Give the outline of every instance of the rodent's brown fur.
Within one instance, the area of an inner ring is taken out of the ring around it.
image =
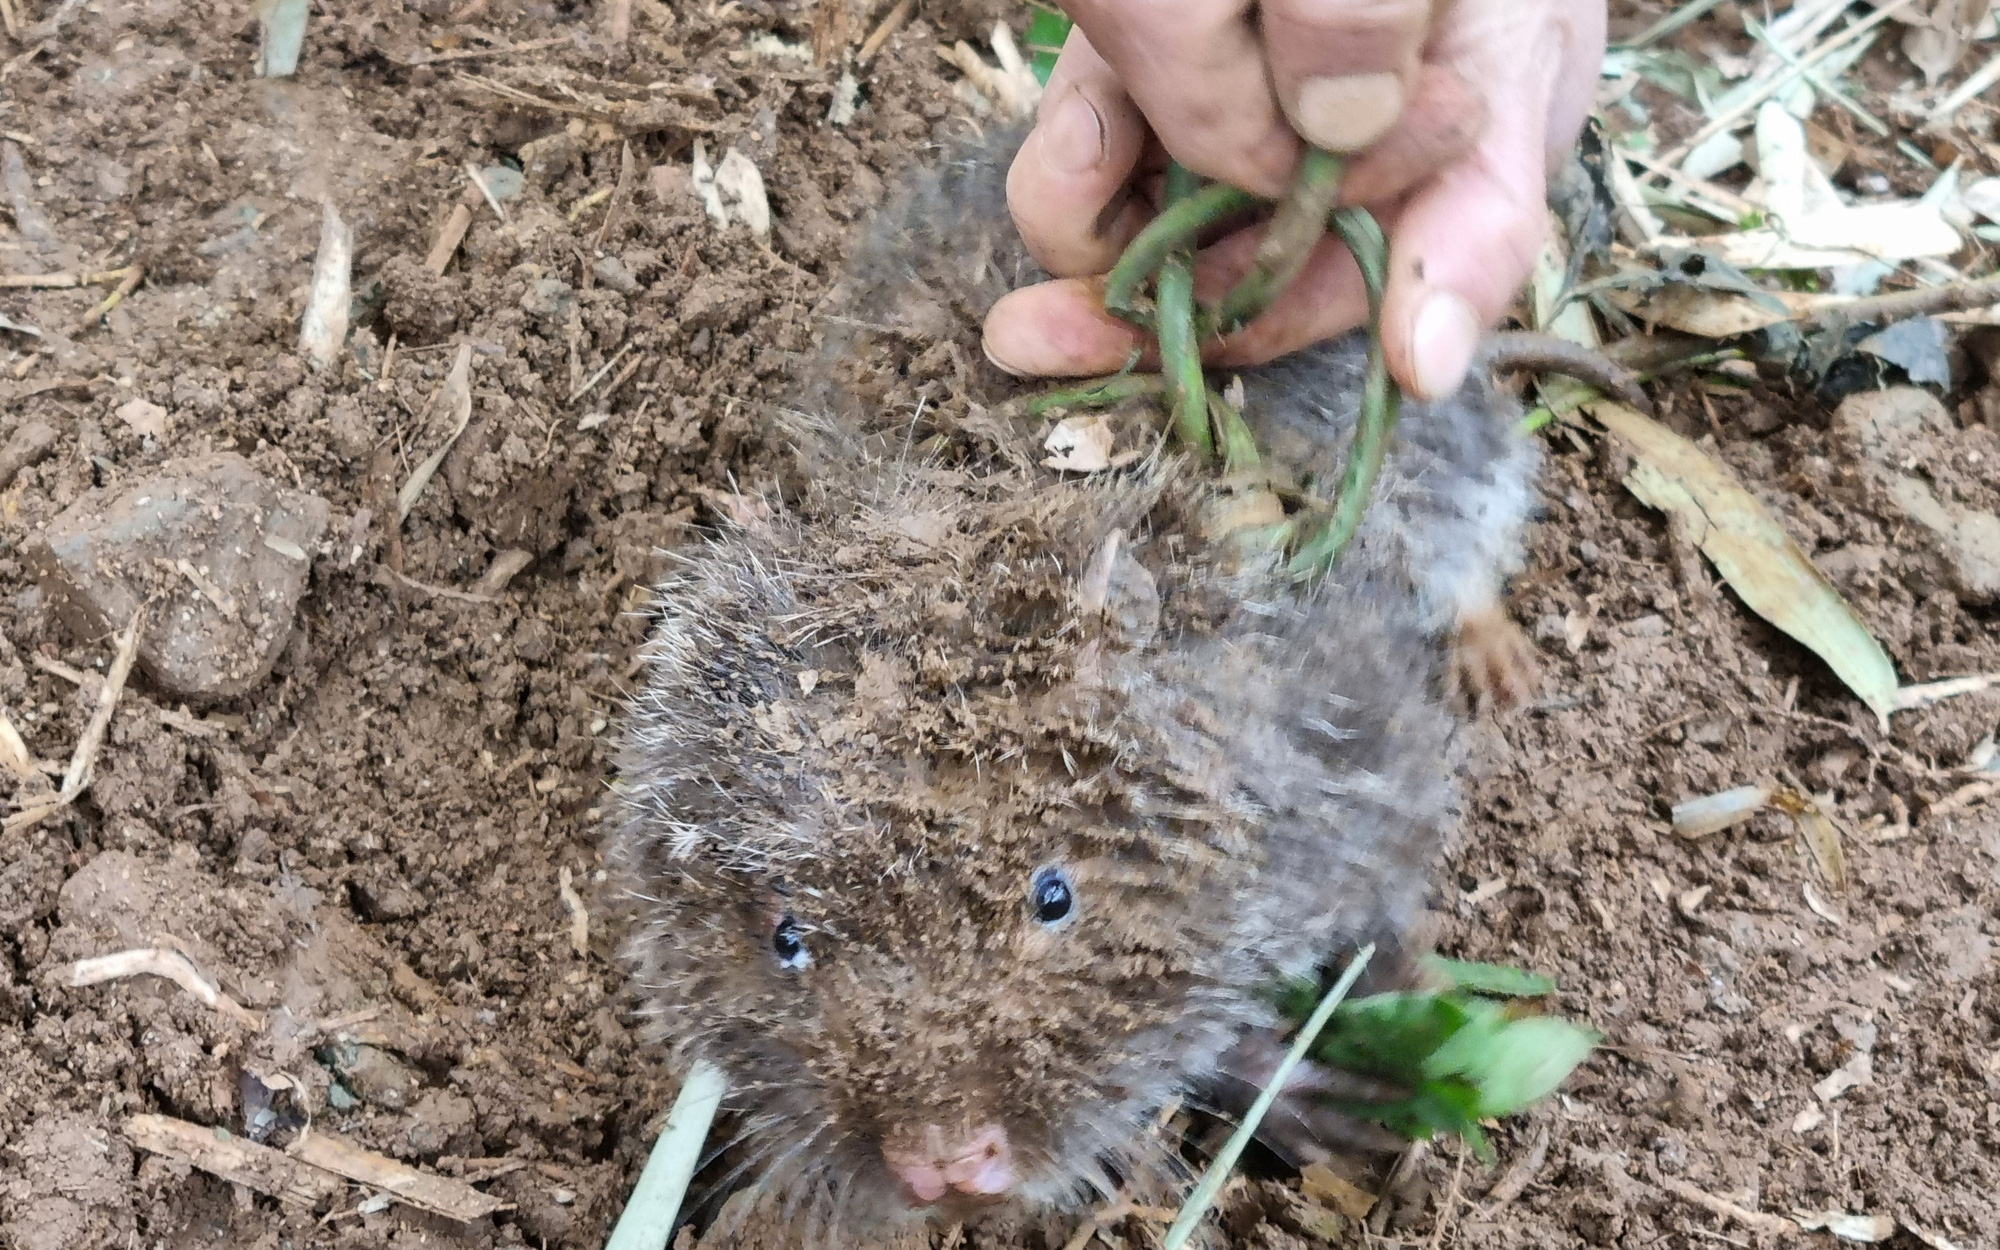
[[[1005,1123],[1019,1158],[1024,1204],[1072,1206],[1130,1176],[1175,1176],[1179,1166],[1148,1129],[1158,1107],[1199,1087],[1240,1034],[1276,1024],[1267,988],[1371,937],[1398,938],[1416,918],[1452,799],[1453,719],[1438,696],[1440,618],[1459,591],[1416,562],[1435,552],[1482,552],[1470,574],[1498,583],[1517,537],[1533,455],[1508,442],[1490,396],[1409,414],[1377,508],[1334,576],[1306,594],[1262,562],[1243,563],[1199,537],[1197,476],[1161,454],[1120,473],[1068,480],[1034,466],[994,401],[1012,389],[976,352],[978,318],[996,295],[1030,275],[999,204],[1009,142],[998,138],[915,182],[862,243],[793,423],[802,471],[769,520],[725,532],[660,589],[649,679],[628,720],[614,858],[641,901],[643,925],[628,947],[645,1007],[677,1066],[702,1056],[724,1069],[760,1181],[845,1230],[908,1214],[881,1160],[881,1143],[929,1124]],[[1358,374],[1354,347],[1251,377],[1251,416],[1267,446],[1307,477],[1338,465]],[[1071,874],[1077,908],[1059,928],[1039,926],[1025,901],[1035,873],[1057,863]],[[772,952],[774,926],[789,913],[803,932],[812,966],[787,970]]]

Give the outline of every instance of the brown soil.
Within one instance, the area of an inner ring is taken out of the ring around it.
[[[757,0],[667,9],[639,0],[628,48],[610,50],[590,8],[496,0],[456,25],[442,1],[363,0],[318,11],[296,81],[254,79],[248,6],[47,2],[24,9],[61,25],[0,55],[0,130],[17,143],[50,237],[0,227],[0,273],[146,265],[146,281],[99,326],[64,334],[108,289],[0,292],[0,313],[50,333],[40,344],[0,330],[0,439],[37,420],[62,436],[0,496],[0,699],[36,759],[66,761],[89,716],[111,644],[65,630],[23,568],[30,538],[85,490],[140,479],[162,460],[228,450],[333,506],[331,537],[272,678],[242,699],[186,710],[140,678],[126,691],[85,799],[56,818],[0,834],[0,1246],[599,1246],[674,1088],[626,1019],[602,908],[579,954],[558,876],[591,895],[609,724],[632,681],[654,548],[686,542],[730,482],[757,483],[774,462],[758,415],[781,400],[848,232],[907,161],[967,122],[932,49],[991,21],[978,5],[919,15],[873,61],[853,124],[825,124],[839,72],[748,49],[753,34],[812,43],[811,8]],[[1624,491],[1615,450],[1557,437],[1545,484],[1549,511],[1512,604],[1547,666],[1540,702],[1493,735],[1466,848],[1438,881],[1448,950],[1557,973],[1565,1011],[1600,1025],[1610,1042],[1557,1100],[1496,1134],[1502,1169],[1547,1150],[1506,1201],[1487,1196],[1494,1177],[1438,1148],[1394,1191],[1389,1236],[1470,1245],[1695,1245],[1748,1236],[1671,1192],[1687,1186],[1760,1210],[1890,1213],[1972,1247],[2000,1228],[2000,807],[1931,811],[2000,717],[2000,691],[1900,714],[1886,737],[1814,657],[1745,612],[1689,545]],[[1689,386],[1664,396],[1668,422],[1709,442],[1825,565],[1911,681],[2000,669],[1994,608],[1960,601],[1870,503],[1824,412],[1778,388],[1731,395]],[[432,1170],[473,1179],[515,1207],[471,1227],[345,1197],[326,1221],[129,1146],[119,1126],[142,1111],[243,1131],[244,1067],[297,1080],[322,1129]],[[1670,833],[1674,801],[1787,772],[1832,797],[1850,834],[1846,895],[1820,876],[1780,814],[1692,843]],[[360,330],[335,372],[312,374],[294,348],[326,197],[353,227]],[[686,162],[696,137],[756,161],[778,218],[771,248],[711,229],[685,181],[653,186],[652,166]],[[77,957],[171,942],[272,1025],[253,1039],[163,980],[60,989],[48,973]],[[466,177],[542,136],[568,131],[568,167],[536,172],[502,224],[483,204],[444,278],[421,266]],[[429,408],[460,341],[473,344],[474,418],[400,532],[383,523],[400,485],[450,431]],[[1315,1244],[1283,1178],[1250,1182],[1229,1200],[1231,1240],[1242,1247]],[[1823,1105],[1811,1088],[1867,1050],[1873,1078]],[[531,560],[497,595],[467,597],[506,550]],[[580,201],[617,183],[626,142],[638,172],[612,212]],[[139,397],[167,410],[165,430],[145,434],[118,411]],[[1133,1220],[1108,1231],[1114,1244],[1153,1244],[1158,1227]],[[476,74],[562,106],[534,108],[481,87]],[[855,3],[850,39],[880,17]],[[319,1026],[359,1018],[339,1045]]]

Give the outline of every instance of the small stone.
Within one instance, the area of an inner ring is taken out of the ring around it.
[[[237,697],[262,683],[290,636],[297,605],[307,586],[311,560],[297,557],[315,549],[329,521],[329,508],[321,498],[268,483],[240,456],[228,454],[166,462],[156,475],[135,485],[105,487],[85,494],[55,519],[24,555],[63,622],[80,638],[101,638],[122,628],[142,602],[152,600],[137,657],[149,677],[170,695],[199,701]]]
[[[581,149],[577,139],[563,130],[522,145],[518,152],[527,184],[543,190],[555,185],[580,157]]]
[[[627,268],[623,260],[618,257],[604,257],[593,263],[593,273],[601,284],[610,289],[626,295],[636,295],[642,288],[641,284]]]
[[[535,281],[520,300],[520,307],[532,317],[544,322],[560,324],[567,321],[569,313],[574,304],[574,290],[567,284],[555,278],[543,278]]]
[[[142,398],[135,398],[118,407],[115,415],[136,434],[143,438],[157,438],[163,435],[166,429],[167,410]]]
[[[368,1044],[338,1041],[321,1049],[318,1056],[322,1064],[330,1068],[347,1090],[362,1102],[392,1109],[403,1108],[422,1086],[422,1079],[415,1069],[388,1050]]]
[[[728,330],[762,306],[763,294],[753,287],[705,273],[695,280],[682,300],[678,315],[684,327],[693,330],[701,329]]]

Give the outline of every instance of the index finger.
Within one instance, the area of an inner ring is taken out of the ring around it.
[[[1266,68],[1263,46],[1250,20],[1250,0],[1070,0],[1065,6],[1098,54],[1108,63],[1173,159],[1201,176],[1274,198],[1287,187],[1302,150],[1298,137],[1279,111]]]

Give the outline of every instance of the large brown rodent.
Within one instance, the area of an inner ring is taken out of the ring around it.
[[[725,528],[659,590],[648,680],[626,723],[614,857],[640,904],[642,925],[628,946],[640,994],[672,1064],[707,1058],[726,1074],[751,1176],[832,1229],[1000,1204],[1079,1205],[1131,1178],[1178,1172],[1148,1126],[1169,1099],[1201,1092],[1239,1041],[1276,1025],[1270,989],[1372,938],[1396,942],[1419,917],[1430,868],[1452,814],[1456,719],[1444,691],[1460,627],[1490,618],[1529,508],[1537,456],[1510,401],[1479,380],[1449,404],[1409,404],[1362,530],[1330,578],[1304,590],[1266,560],[1205,536],[1215,494],[1166,452],[1087,479],[1039,468],[1024,421],[997,406],[1023,388],[990,368],[977,349],[978,319],[996,295],[1031,276],[1003,207],[1011,136],[947,159],[883,209],[857,250],[786,428],[800,466],[765,516]],[[1247,416],[1269,461],[1328,494],[1356,416],[1364,346],[1352,338],[1246,373]]]

